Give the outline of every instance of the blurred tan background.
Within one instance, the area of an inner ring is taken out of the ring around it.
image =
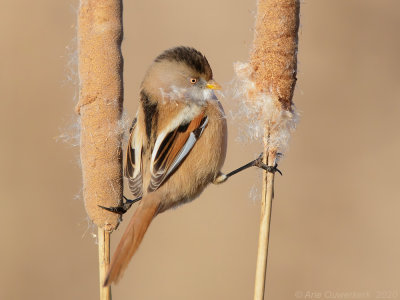
[[[400,2],[396,0],[330,1],[302,0],[298,82],[294,99],[301,113],[301,122],[290,143],[290,151],[279,166],[285,175],[276,179],[276,196],[274,201],[266,300],[304,299],[312,292],[321,293],[320,300],[339,293],[356,292],[345,299],[400,299],[400,192],[399,187],[400,117]],[[2,235],[0,246],[0,299],[98,299],[97,247],[92,233],[97,232],[88,224],[81,197],[81,180],[78,148],[63,142],[63,137],[73,134],[73,109],[77,92],[74,55],[77,1],[18,1],[4,0],[0,12],[0,224]],[[222,186],[210,186],[195,202],[165,213],[156,218],[121,282],[113,288],[113,299],[252,299],[259,217],[260,170],[252,169],[234,177]],[[130,118],[135,114],[139,84],[148,65],[164,49],[178,45],[193,45],[206,54],[220,83],[227,85],[233,76],[232,62],[246,60],[253,33],[255,0],[237,1],[124,1],[125,106]],[[228,118],[230,134],[228,155],[224,170],[229,171],[251,159],[261,151],[260,146],[237,143],[237,124]],[[127,222],[112,236],[114,249]],[[230,99],[222,99],[226,111],[234,111],[235,107]]]

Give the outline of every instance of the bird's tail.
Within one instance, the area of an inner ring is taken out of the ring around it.
[[[122,275],[130,260],[138,248],[151,222],[157,213],[158,212],[159,202],[154,199],[148,199],[150,198],[154,198],[155,194],[150,193],[142,199],[133,216],[121,239],[113,256],[111,264],[103,286],[107,286],[114,282],[118,281]]]

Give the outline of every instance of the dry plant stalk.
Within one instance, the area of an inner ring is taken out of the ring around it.
[[[111,300],[111,287],[104,287],[103,284],[106,277],[110,261],[110,231],[107,231],[102,228],[98,227],[98,240],[99,262],[99,271],[100,293],[100,300]]]
[[[100,276],[100,289],[101,299],[110,299],[111,295],[109,288],[103,288],[104,277],[109,263],[109,234],[119,225],[119,216],[98,207],[100,205],[108,207],[118,205],[122,198],[122,174],[121,141],[122,135],[120,125],[123,101],[123,91],[122,70],[123,64],[121,52],[122,30],[122,0],[80,0],[78,23],[78,45],[80,90],[79,95],[79,101],[76,107],[76,112],[80,115],[81,129],[80,143],[83,178],[83,194],[87,213],[90,219],[98,226]]]
[[[276,165],[277,151],[283,151],[286,146],[291,130],[295,128],[296,116],[292,99],[296,81],[297,63],[297,49],[300,5],[298,0],[259,0],[258,5],[254,40],[250,63],[251,73],[250,78],[254,84],[249,97],[265,100],[263,113],[260,117],[264,124],[264,162],[270,166]],[[274,192],[274,172],[264,172],[263,179],[262,202],[255,284],[254,299],[259,300],[264,298],[270,226],[272,203]]]

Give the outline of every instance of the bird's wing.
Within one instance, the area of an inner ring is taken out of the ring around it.
[[[137,143],[137,138],[135,138],[136,132],[136,128],[137,118],[135,118],[132,123],[130,131],[130,136],[129,141],[127,147],[124,174],[128,179],[129,187],[133,195],[137,198],[143,196],[142,184],[143,186],[142,175],[142,157],[141,153],[142,145],[139,143]]]
[[[161,185],[179,166],[188,154],[202,134],[208,122],[208,117],[202,112],[189,121],[182,121],[178,126],[167,132],[162,132],[158,137],[155,143],[155,146],[153,151],[150,169],[151,173],[151,178],[148,190],[150,192],[158,189]]]

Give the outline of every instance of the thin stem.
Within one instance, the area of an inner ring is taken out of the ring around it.
[[[272,203],[274,192],[274,179],[275,173],[263,171],[263,185],[262,194],[261,213],[260,224],[259,239],[257,259],[255,281],[254,300],[264,300],[266,272],[267,268],[268,250],[269,242],[270,224],[272,208]],[[276,154],[275,152],[269,152],[267,147],[264,154],[264,163],[270,166],[274,166]]]
[[[110,232],[103,229],[99,227],[98,230],[98,239],[99,261],[99,277],[100,283],[100,300],[112,300],[111,291],[111,286],[104,287],[105,278],[109,267],[110,261]]]

